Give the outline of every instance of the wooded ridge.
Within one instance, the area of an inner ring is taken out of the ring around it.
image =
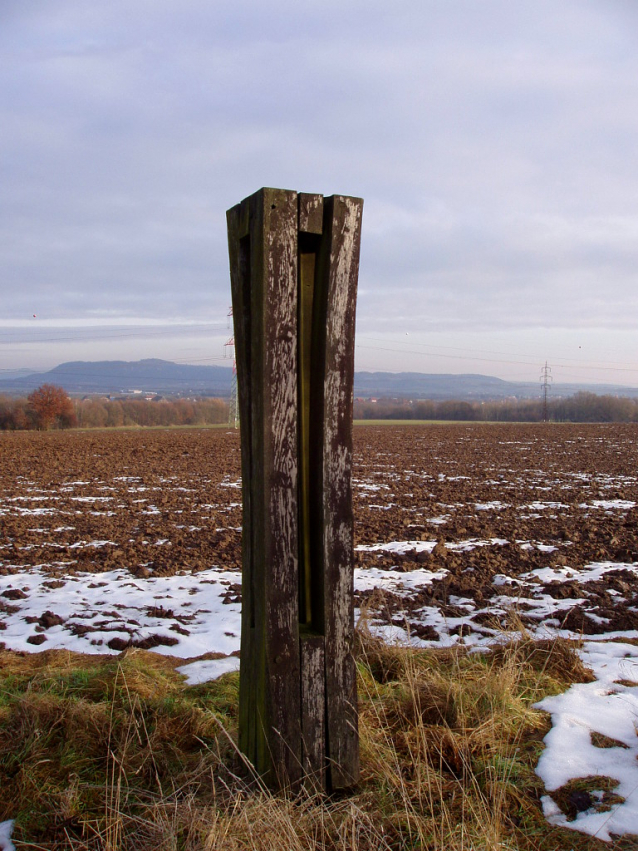
[[[44,383],[56,384],[72,395],[114,394],[140,392],[150,392],[174,396],[207,396],[228,398],[231,392],[233,376],[230,359],[227,366],[180,364],[160,359],[146,359],[138,361],[77,361],[60,364],[48,372],[27,373],[8,379],[0,379],[0,393],[15,396],[29,393]],[[496,377],[477,374],[432,374],[413,372],[360,372],[355,372],[354,395],[364,399],[386,397],[401,399],[413,399],[483,401],[503,399],[537,399],[541,391],[538,382],[511,382]],[[625,397],[638,397],[638,388],[617,385],[561,383],[557,380],[552,387],[552,396],[564,398],[581,391]]]

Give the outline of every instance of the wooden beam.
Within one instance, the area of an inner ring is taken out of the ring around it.
[[[351,486],[355,316],[363,200],[332,195],[324,200],[324,223],[318,275],[325,300],[325,335],[323,389],[322,448],[322,494],[320,519],[323,542],[323,597],[326,652],[326,710],[330,789],[351,787],[359,778],[358,717],[356,690],[356,669],[353,654],[354,623],[353,584],[354,566],[352,492]]]
[[[355,784],[359,775],[355,666],[353,656],[353,553],[351,483],[354,330],[362,200],[338,196],[328,197],[264,188],[228,211],[228,237],[237,359],[243,483],[243,595],[240,687],[240,748],[267,782],[278,788],[298,788],[302,781],[316,789],[340,789]]]

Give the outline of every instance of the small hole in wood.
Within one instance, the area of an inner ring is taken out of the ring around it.
[[[274,209],[272,210],[276,209],[276,205],[274,204],[272,204],[271,207],[271,209]]]

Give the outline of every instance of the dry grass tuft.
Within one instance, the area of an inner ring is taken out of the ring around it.
[[[522,639],[514,641],[494,649],[493,654],[495,659],[511,656],[513,652],[517,660],[521,664],[531,667],[535,671],[553,678],[562,683],[567,684],[592,682],[595,678],[592,673],[584,664],[576,651],[577,647],[574,643],[562,638],[542,640],[535,640],[528,635],[524,635]]]
[[[622,742],[614,738],[605,735],[596,731],[590,731],[590,739],[593,746],[596,747],[605,749],[618,747],[622,749],[628,749],[629,746]]]

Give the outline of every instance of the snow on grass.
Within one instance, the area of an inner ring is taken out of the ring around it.
[[[189,664],[179,667],[176,670],[186,676],[186,684],[191,685],[200,684],[211,680],[216,679],[226,673],[239,670],[240,661],[238,656],[229,656],[216,659],[202,660],[198,660]]]
[[[610,630],[589,638],[580,651],[583,661],[596,677],[595,682],[572,685],[564,694],[543,699],[536,707],[551,714],[552,724],[537,770],[548,792],[555,792],[570,781],[587,778],[590,790],[583,798],[587,807],[571,821],[548,794],[542,799],[545,816],[551,823],[584,832],[610,842],[614,835],[638,834],[638,647],[626,641],[638,639],[637,630]],[[460,643],[483,649],[502,639],[502,631],[479,625],[471,619],[478,614],[492,613],[495,617],[513,610],[527,615],[526,628],[535,638],[560,637],[579,640],[582,636],[561,626],[563,613],[578,606],[595,622],[604,625],[606,619],[587,611],[587,584],[599,581],[609,572],[621,570],[638,575],[638,563],[599,562],[579,568],[561,567],[540,568],[514,578],[499,574],[492,579],[495,586],[518,586],[522,590],[519,598],[506,595],[491,598],[486,608],[478,610],[473,600],[451,597],[449,603],[456,608],[458,617],[445,617],[437,606],[424,606],[410,613],[410,622],[433,627],[438,633],[437,640],[425,640],[413,635],[407,622],[401,627],[398,617],[390,624],[371,613],[366,614],[371,631],[385,640],[419,646],[448,646]],[[446,571],[417,570],[406,573],[389,570],[370,569],[355,571],[355,590],[380,588],[407,596],[443,577]],[[583,595],[556,599],[543,591],[543,584],[576,581]],[[365,548],[371,551],[405,552],[409,549],[429,549],[432,542],[392,542]],[[603,800],[611,784],[615,798]],[[590,788],[596,785],[595,777],[601,777],[600,789]],[[538,625],[530,624],[531,617]]]
[[[14,824],[14,820],[7,820],[0,823],[0,851],[15,851],[15,847],[11,839]]]
[[[13,508],[13,511],[21,516],[40,516],[53,514],[58,512],[58,509],[54,508],[44,508],[30,509],[19,507]],[[4,514],[9,513],[6,511],[2,511],[0,513]]]
[[[570,506],[560,502],[549,502],[536,501],[520,507],[524,509],[529,509],[535,511],[541,511],[547,509],[568,509]]]
[[[545,748],[536,770],[550,793],[574,779],[596,776],[615,779],[619,784],[612,790],[625,801],[612,805],[610,811],[598,812],[592,795],[592,806],[579,813],[574,821],[569,821],[547,794],[542,800],[544,812],[550,823],[578,830],[610,842],[613,834],[638,833],[638,740],[636,728],[638,717],[638,660],[635,646],[618,642],[586,642],[580,653],[583,660],[594,672],[597,681],[573,685],[565,693],[543,699],[537,706],[552,715],[552,728],[545,738]],[[608,738],[607,746],[597,746],[593,732]]]

